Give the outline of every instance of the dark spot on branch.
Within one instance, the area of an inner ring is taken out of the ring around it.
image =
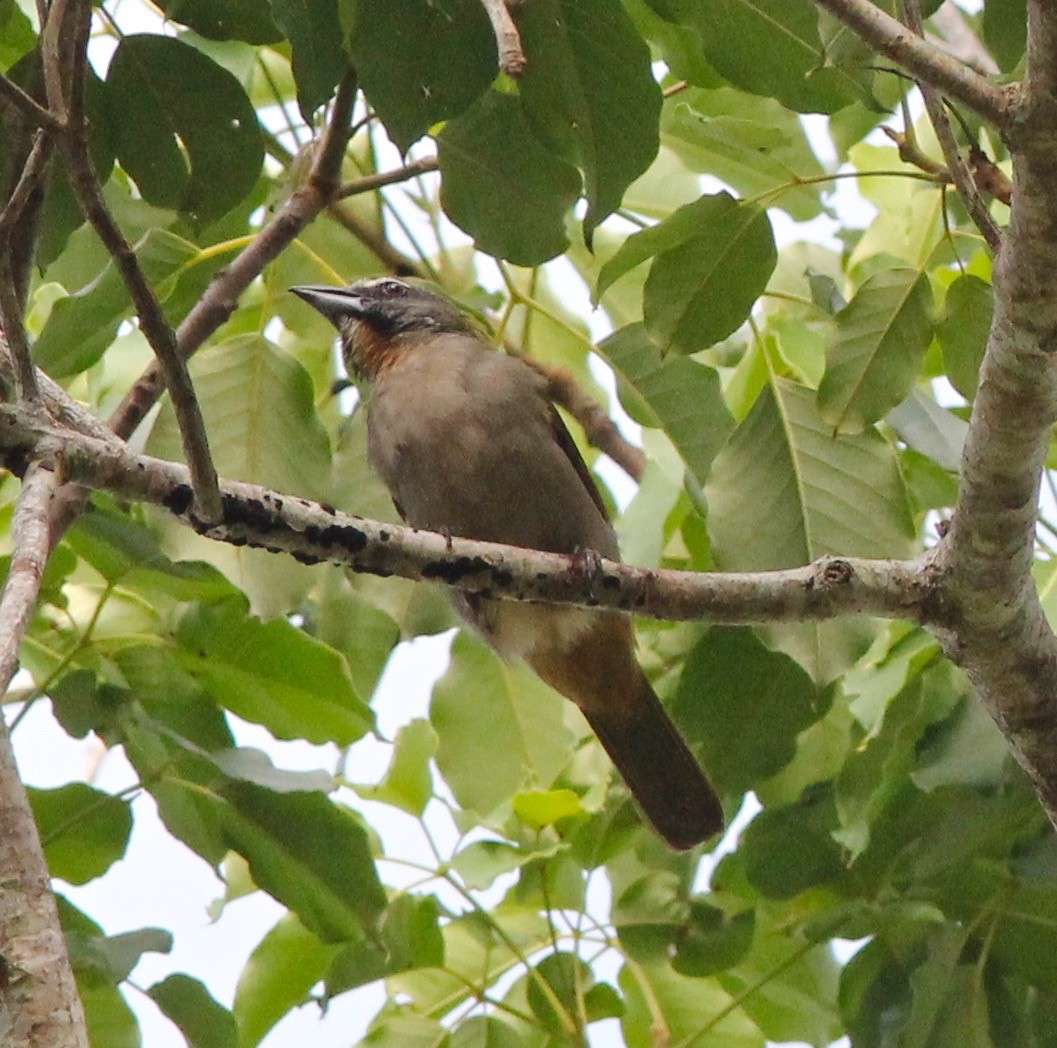
[[[457,583],[468,576],[488,570],[489,565],[482,557],[459,557],[454,562],[437,561],[426,564],[423,569],[422,576],[426,579],[437,579],[452,584]]]
[[[291,552],[291,557],[300,563],[307,565],[314,565],[322,562],[323,558],[317,556],[306,552],[296,550]]]
[[[189,508],[193,500],[193,490],[188,484],[178,484],[163,499],[163,505],[175,515],[182,516]]]
[[[513,581],[513,575],[508,569],[502,568],[498,568],[493,571],[493,579],[496,584],[501,587],[509,587]]]
[[[622,581],[618,576],[612,575],[606,575],[602,580],[602,584],[603,588],[617,590],[621,589]]]
[[[854,572],[850,564],[846,560],[834,559],[826,562],[822,567],[820,574],[820,581],[827,586],[845,585],[851,581],[854,576]]]

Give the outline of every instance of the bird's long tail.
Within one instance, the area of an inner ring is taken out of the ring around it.
[[[721,831],[724,826],[724,816],[719,798],[644,675],[641,675],[640,693],[632,705],[633,714],[597,707],[583,712],[650,823],[673,849],[688,849]]]

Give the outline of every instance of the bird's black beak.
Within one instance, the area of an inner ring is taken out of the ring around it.
[[[367,304],[362,294],[353,289],[318,285],[290,287],[291,291],[319,312],[336,326],[344,319],[360,317],[364,314]]]

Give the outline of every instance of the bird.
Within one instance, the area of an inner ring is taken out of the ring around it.
[[[619,559],[618,542],[597,486],[547,392],[547,379],[523,359],[497,351],[453,300],[417,282],[381,276],[342,287],[300,285],[290,289],[337,328],[346,369],[366,386],[368,459],[390,492],[399,515],[413,527],[461,537],[562,554]],[[539,677],[580,709],[650,824],[673,850],[688,850],[724,829],[721,801],[653,689],[636,656],[633,624],[624,612],[501,599],[452,590],[456,609],[506,660],[523,659]]]

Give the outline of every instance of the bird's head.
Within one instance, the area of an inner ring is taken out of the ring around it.
[[[442,295],[410,282],[390,277],[383,277],[359,281],[347,287],[298,286],[290,290],[330,320],[340,333],[346,368],[357,374],[372,380],[401,352],[413,348],[425,338],[446,333],[475,334],[474,326],[454,302]]]

